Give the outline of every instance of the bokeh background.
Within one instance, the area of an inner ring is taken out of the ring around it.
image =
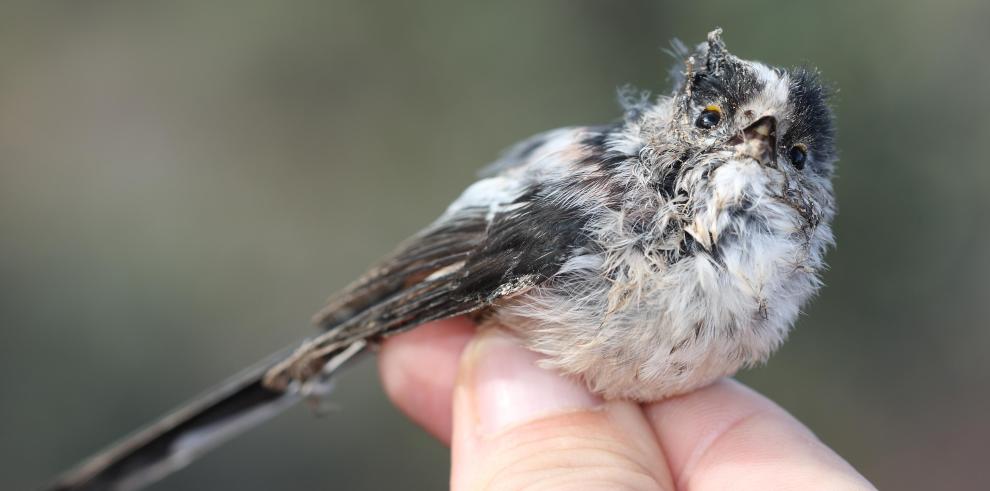
[[[694,44],[718,24],[735,54],[783,65],[814,64],[840,89],[836,101],[842,157],[837,186],[841,206],[825,289],[770,364],[740,376],[798,416],[882,489],[964,489],[984,486],[990,477],[990,391],[990,252],[990,118],[990,4],[982,0],[841,2],[653,2],[649,1],[367,2],[362,0],[181,2],[2,2],[0,11],[0,489],[31,489],[86,454],[141,425],[264,354],[310,333],[308,319],[325,297],[438,213],[501,148],[532,133],[558,126],[610,121],[619,116],[614,89],[625,83],[663,92],[671,59],[661,51],[674,36]],[[387,404],[370,359],[341,379],[333,413],[319,420],[301,406],[153,488],[157,490],[216,489],[443,489],[449,465],[446,451]]]

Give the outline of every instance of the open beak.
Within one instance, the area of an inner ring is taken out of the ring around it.
[[[751,124],[741,132],[741,142],[738,136],[733,140],[737,142],[735,148],[738,155],[753,158],[763,166],[776,167],[776,135],[777,119],[772,116],[764,116]]]

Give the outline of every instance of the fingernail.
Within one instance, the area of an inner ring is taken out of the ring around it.
[[[552,371],[537,366],[540,356],[520,346],[517,340],[509,335],[496,329],[490,329],[479,334],[465,353],[463,362],[473,399],[478,428],[482,435],[490,435],[515,425],[559,413],[596,408],[602,404],[602,400],[590,394],[582,384]]]

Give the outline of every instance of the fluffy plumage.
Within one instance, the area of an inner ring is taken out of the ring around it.
[[[516,144],[434,222],[330,301],[315,318],[323,333],[244,377],[227,390],[111,450],[61,481],[61,489],[101,489],[146,481],[151,468],[155,477],[187,462],[191,440],[201,449],[257,420],[258,408],[277,408],[319,388],[340,365],[375,340],[435,319],[470,313],[484,325],[510,329],[532,349],[545,355],[545,365],[584,380],[592,390],[606,397],[653,400],[688,391],[767,358],[784,339],[804,303],[818,290],[824,254],[832,240],[830,223],[835,211],[831,182],[835,153],[827,91],[812,71],[775,68],[730,55],[716,30],[693,54],[675,44],[684,58],[671,94],[653,99],[626,91],[624,119],[611,125],[557,129]],[[204,410],[219,415],[198,424]]]

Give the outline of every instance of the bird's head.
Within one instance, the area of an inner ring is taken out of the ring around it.
[[[835,210],[831,181],[836,158],[833,117],[828,101],[830,92],[813,69],[784,69],[746,60],[729,53],[721,37],[721,29],[716,29],[692,53],[682,49],[683,62],[676,74],[674,92],[639,118],[643,162],[652,167],[657,187],[679,206],[686,221],[683,229],[692,245],[710,251],[754,226],[766,233],[781,234],[801,233],[810,249],[821,250],[832,240],[828,226]]]

